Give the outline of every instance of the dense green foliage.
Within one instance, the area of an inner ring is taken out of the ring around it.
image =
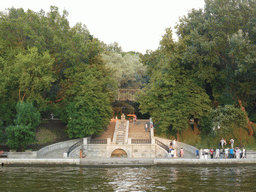
[[[232,128],[237,127],[246,127],[246,122],[245,118],[246,114],[241,109],[237,108],[236,108],[232,105],[226,105],[223,107],[220,106],[220,107],[216,109],[212,109],[210,112],[210,118],[212,121],[213,130],[217,132],[231,132],[233,131]]]
[[[204,115],[205,112],[209,111],[210,107],[210,102],[209,97],[202,88],[197,85],[188,71],[179,66],[179,59],[180,55],[179,50],[174,47],[176,46],[171,37],[171,31],[167,29],[167,33],[161,42],[162,47],[158,50],[158,54],[154,54],[154,60],[159,61],[154,65],[155,69],[152,70],[152,74],[150,82],[145,88],[145,92],[141,96],[140,100],[142,112],[149,112],[154,121],[162,131],[166,131],[169,129],[180,131],[186,129],[190,118],[195,118],[197,119]],[[144,58],[144,60],[148,60],[149,57]]]
[[[204,133],[210,133],[219,121],[217,121],[217,117],[209,116],[207,113],[211,107],[219,119],[221,115],[225,109],[225,116],[226,120],[222,118],[221,123],[224,130],[234,128],[234,123],[239,127],[243,126],[241,122],[247,121],[248,134],[253,135],[253,130],[247,115],[244,111],[249,110],[249,114],[254,114],[256,111],[255,103],[256,99],[256,86],[255,82],[256,78],[255,26],[256,14],[256,1],[252,0],[248,0],[244,1],[240,0],[235,1],[227,0],[205,0],[205,9],[191,10],[188,15],[182,17],[176,27],[179,39],[176,43],[172,39],[172,31],[167,29],[161,40],[159,49],[155,51],[149,51],[141,57],[142,63],[148,67],[148,74],[150,78],[150,83],[146,86],[144,94],[140,98],[142,112],[149,112],[155,122],[162,131],[171,130],[182,130],[187,129],[189,118],[195,118],[194,130],[198,128]],[[227,104],[232,105],[228,108]],[[235,114],[239,115],[234,118]],[[208,96],[211,101],[209,103]]]
[[[6,128],[6,132],[8,140],[7,143],[11,149],[17,150],[18,149],[22,150],[27,147],[26,146],[26,145],[35,141],[35,128],[40,124],[41,120],[40,114],[37,110],[33,105],[32,103],[26,102],[18,102],[16,106],[17,113],[16,118],[14,121],[14,125],[11,125]]]
[[[5,139],[4,131],[3,122],[0,118],[0,143],[3,143]]]
[[[89,135],[97,134],[101,133],[108,124],[110,119],[111,119],[112,113],[109,96],[103,90],[107,81],[102,75],[96,68],[86,68],[78,73],[72,78],[78,78],[79,80],[73,82],[77,82],[69,93],[75,95],[74,99],[67,105],[66,109],[68,120],[68,133],[70,138],[83,137]]]
[[[29,10],[25,12],[23,9],[18,9],[12,8],[0,15],[0,116],[7,126],[12,122],[15,117],[16,112],[15,105],[20,101],[27,101],[34,104],[40,111],[43,117],[50,117],[51,113],[68,124],[70,137],[81,137],[100,132],[108,123],[107,119],[112,113],[110,105],[113,97],[113,93],[117,83],[111,79],[111,73],[103,61],[101,55],[104,51],[104,47],[100,41],[92,36],[84,25],[77,23],[74,27],[70,27],[67,19],[68,13],[64,10],[62,15],[59,14],[58,8],[52,6],[50,12],[46,14],[43,10],[38,13]],[[79,114],[76,120],[87,119],[93,116],[95,120],[87,121],[87,131],[81,131],[81,127],[75,126],[71,126],[76,117],[74,115],[71,121],[68,117],[71,110],[78,110]],[[10,134],[11,130],[17,134],[22,135],[25,127],[19,125],[8,129]]]
[[[107,66],[114,72],[113,76],[114,80],[118,83],[119,88],[141,88],[146,82],[146,66],[143,66],[138,55],[136,55],[128,53],[123,56],[122,55],[121,53],[113,52],[110,52],[102,54],[103,58],[105,61]]]
[[[49,13],[28,11],[12,8],[4,13],[0,13],[0,118],[4,123],[11,148],[23,147],[33,141],[35,124],[19,112],[21,103],[37,107],[43,118],[49,117],[51,113],[65,123],[70,138],[84,137],[89,135],[98,134],[104,130],[113,114],[112,110],[121,112],[125,106],[129,112],[135,112],[131,104],[114,103],[117,88],[126,88],[131,89],[144,88],[140,96],[140,108],[143,113],[149,113],[158,129],[164,132],[182,132],[190,126],[190,120],[194,119],[193,131],[196,135],[213,133],[213,129],[219,133],[234,132],[241,128],[246,129],[251,137],[255,133],[248,118],[255,119],[256,109],[256,63],[256,0],[205,0],[205,9],[193,10],[181,18],[176,27],[179,40],[175,42],[172,37],[172,30],[168,28],[163,36],[158,49],[154,51],[148,51],[144,55],[134,52],[124,53],[118,43],[107,45],[91,35],[85,25],[78,23],[71,28],[67,19],[68,13],[64,10],[62,15],[58,13],[58,8],[52,6]],[[13,121],[15,125],[8,127]]]

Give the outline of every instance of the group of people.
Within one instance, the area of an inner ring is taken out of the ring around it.
[[[242,150],[238,147],[234,148],[236,149],[229,148],[231,149],[227,148],[223,149],[216,149],[215,151],[212,149],[211,148],[209,152],[211,157],[213,160],[214,154],[216,159],[221,158],[235,158],[239,159],[241,158],[245,158],[245,148],[242,149]]]
[[[223,147],[227,145],[227,144],[226,140],[222,138],[220,141],[220,145],[223,150]],[[232,150],[234,146],[234,139],[232,139],[229,141],[229,145],[230,143]]]
[[[178,156],[177,153],[175,146],[176,142],[175,138],[174,140],[171,140],[169,146],[169,153],[172,158],[176,158]],[[184,153],[184,152],[183,148],[181,148],[179,153],[179,157],[183,157]]]
[[[229,143],[231,146],[231,148],[224,148],[225,145],[227,145],[226,140],[222,138],[220,141],[220,147],[215,150],[215,152],[213,148],[209,149],[205,149],[197,150],[196,151],[197,158],[204,158],[206,159],[209,154],[211,158],[211,159],[216,158],[216,159],[221,158],[235,158],[239,159],[241,158],[245,158],[246,154],[245,152],[245,148],[242,148],[242,150],[238,147],[237,146],[234,150],[234,139],[231,139],[229,142]]]

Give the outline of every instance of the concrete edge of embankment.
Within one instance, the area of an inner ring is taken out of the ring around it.
[[[154,162],[155,165],[229,165],[246,164],[256,164],[256,159],[155,159]]]
[[[100,167],[123,166],[161,166],[184,165],[231,165],[248,164],[248,165],[252,164],[256,164],[256,159],[180,159],[159,159],[147,158],[149,159],[143,158],[102,158],[68,159],[14,159],[4,158],[0,160],[0,165],[4,166],[5,165],[73,165],[93,167]]]
[[[5,159],[0,159],[0,163],[2,166],[5,165],[79,165],[80,163],[80,159],[11,159],[7,158]]]

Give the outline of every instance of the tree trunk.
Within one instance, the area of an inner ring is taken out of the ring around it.
[[[177,141],[179,141],[179,129],[177,132]]]
[[[198,119],[194,119],[194,134],[198,135],[200,132],[198,128]]]
[[[253,131],[251,123],[247,114],[247,112],[246,115],[247,125],[248,131],[250,136],[253,136]],[[239,98],[238,102],[243,112],[246,112],[244,105],[243,107],[242,102]]]

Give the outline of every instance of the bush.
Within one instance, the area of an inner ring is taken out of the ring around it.
[[[8,126],[10,127],[6,128],[6,132],[8,136],[8,140],[7,143],[12,150],[16,150],[20,149],[22,151],[26,148],[27,144],[32,143],[35,139],[35,135],[33,131],[31,131],[31,127],[22,124],[20,125]]]
[[[4,143],[5,139],[6,139],[5,136],[4,132],[3,121],[0,120],[0,143]]]
[[[40,114],[34,106],[33,108],[33,104],[28,102],[18,102],[16,106],[17,113],[16,118],[14,121],[14,125],[11,125],[6,128],[6,132],[8,139],[7,143],[11,149],[17,150],[18,149],[22,151],[26,148],[27,144],[29,144],[35,141],[35,129],[40,123]]]

